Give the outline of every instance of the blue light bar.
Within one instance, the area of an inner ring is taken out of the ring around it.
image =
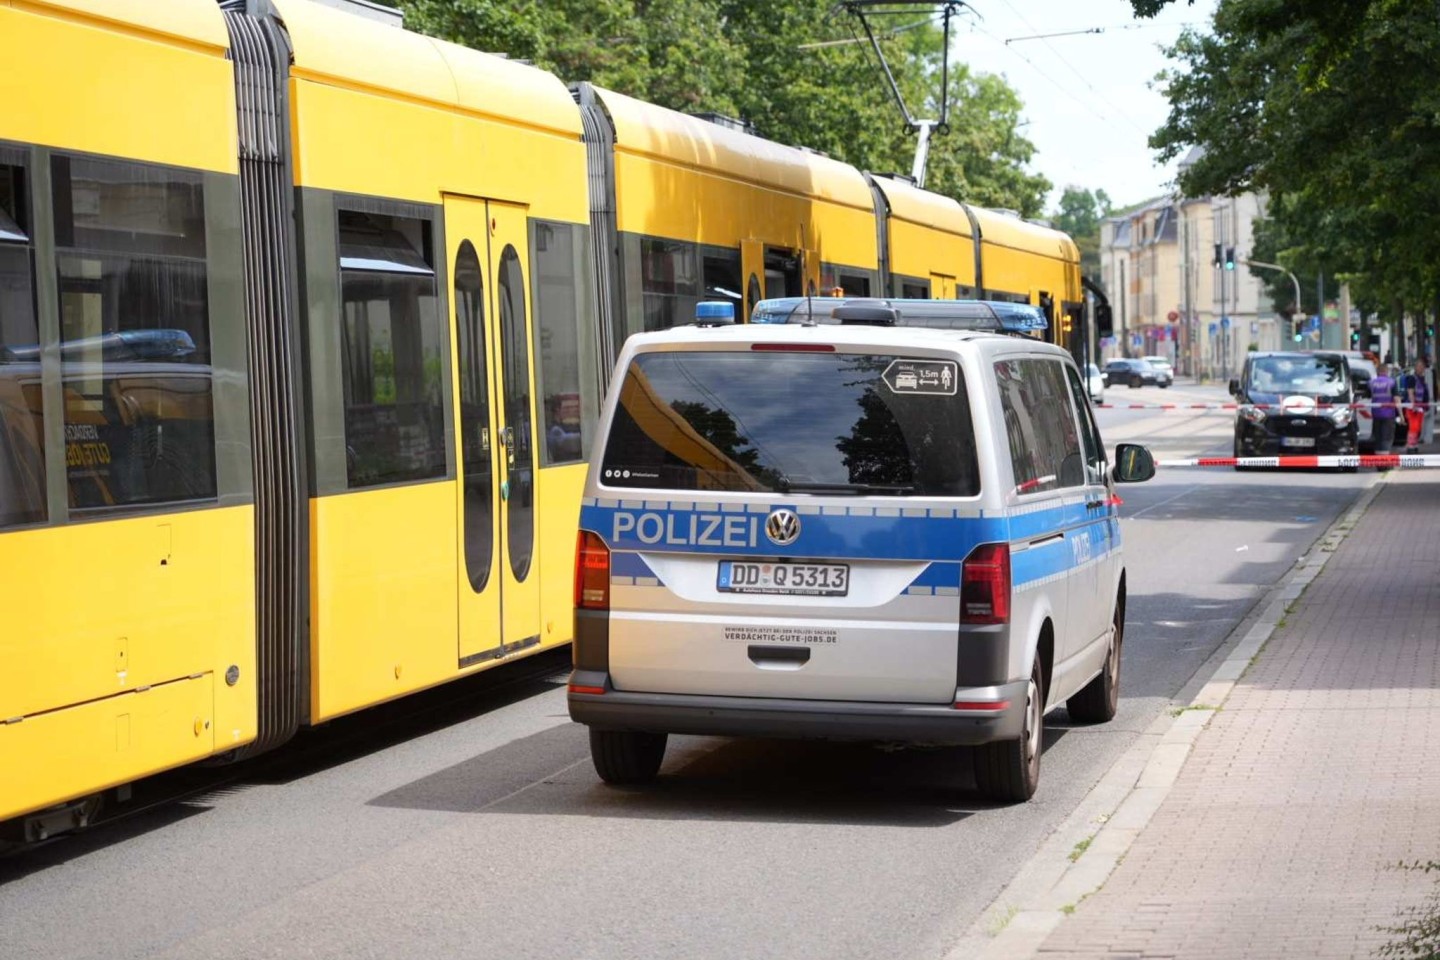
[[[751,322],[765,324],[807,323],[836,324],[852,322],[843,315],[850,313],[861,315],[887,310],[893,313],[895,326],[1016,333],[1032,333],[1047,330],[1049,325],[1044,312],[1038,306],[1003,301],[857,298],[788,297],[760,301],[752,310]]]
[[[728,325],[735,323],[735,308],[733,303],[728,301],[702,301],[697,303],[695,316],[697,324],[703,326]]]

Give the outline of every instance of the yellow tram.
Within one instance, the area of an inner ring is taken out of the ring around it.
[[[630,332],[688,322],[698,299],[756,300],[837,287],[856,295],[993,296],[1047,305],[1058,338],[1081,297],[1075,246],[1061,233],[630,98],[303,0],[0,0],[0,330],[0,820],[9,838],[29,839],[86,822],[105,790],[201,758],[269,749],[310,725],[570,641],[573,538],[590,436],[613,355]]]

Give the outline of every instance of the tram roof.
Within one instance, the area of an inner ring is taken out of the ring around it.
[[[191,44],[213,47],[218,54],[229,48],[229,39],[221,11],[213,0],[32,0],[35,6],[103,23],[116,24]]]
[[[925,190],[904,180],[873,174],[869,178],[887,199],[893,217],[929,228],[968,237],[974,234],[963,206],[951,197]]]
[[[1070,238],[1062,232],[1049,227],[1027,221],[1013,214],[993,209],[971,206],[971,210],[980,224],[983,241],[1058,259],[1078,262],[1078,249]]]
[[[828,157],[727,128],[711,122],[651,104],[599,87],[594,88],[614,123],[617,146],[631,152],[800,195],[811,196],[861,209],[873,209],[872,198],[864,178],[854,167]]]
[[[579,136],[582,126],[569,91],[558,78],[538,68],[414,33],[305,0],[274,0],[289,32],[294,51],[293,74],[318,81],[372,89]]]

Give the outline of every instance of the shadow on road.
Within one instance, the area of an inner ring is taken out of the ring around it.
[[[972,772],[972,753],[968,748],[944,747],[895,749],[871,744],[801,741],[672,737],[665,765],[654,784],[630,789],[602,785],[589,763],[588,737],[584,726],[565,724],[484,753],[375,798],[372,805],[445,811],[675,820],[716,820],[797,823],[814,822],[913,827],[943,827],[997,806],[976,794]],[[1067,733],[1064,727],[1046,729],[1044,747],[1048,750]]]

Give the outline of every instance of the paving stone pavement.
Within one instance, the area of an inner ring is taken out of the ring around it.
[[[1385,929],[1402,923],[1405,909],[1439,907],[1436,876],[1396,868],[1401,861],[1440,860],[1440,484],[1429,471],[1394,472],[1198,738],[1170,794],[1100,891],[1083,901],[1046,939],[1038,955],[1049,960],[1092,958],[1371,958],[1396,937]]]

